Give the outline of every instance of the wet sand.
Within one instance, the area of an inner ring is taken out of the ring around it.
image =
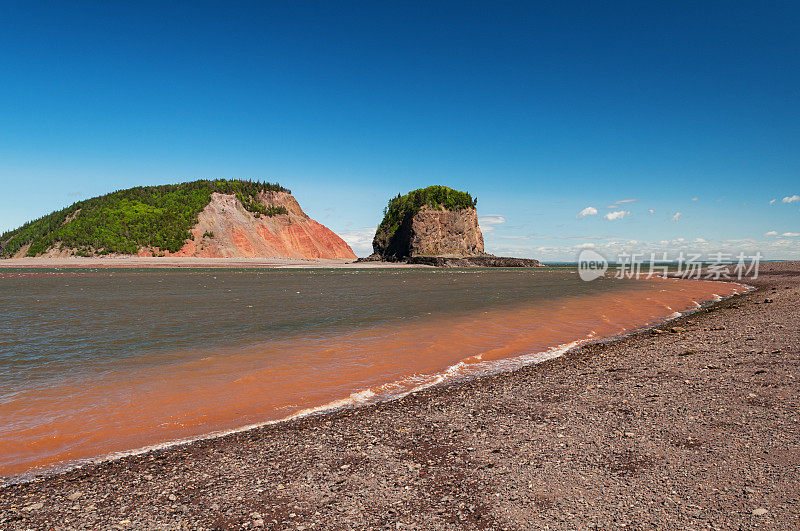
[[[790,528],[800,526],[800,431],[798,370],[800,335],[800,264],[796,263],[763,264],[757,291],[731,299],[658,328],[665,333],[643,332],[615,341],[581,347],[562,357],[507,373],[428,389],[395,401],[321,415],[87,467],[28,483],[0,488],[0,527],[160,527],[383,528],[574,528],[626,526],[656,528]]]
[[[388,267],[432,267],[423,265],[413,265],[397,262],[359,262],[349,259],[313,259],[271,258],[222,258],[109,256],[105,257],[40,257],[0,259],[0,268],[149,268],[365,268]]]

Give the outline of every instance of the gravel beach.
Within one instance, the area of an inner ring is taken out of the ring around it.
[[[747,282],[759,288],[662,326],[613,341],[584,346],[548,362],[512,372],[428,389],[392,402],[320,415],[89,466],[25,483],[0,487],[0,529],[57,528],[117,528],[444,529],[463,528],[524,529],[641,528],[660,529],[799,528],[800,516],[800,262],[762,264],[759,279]]]

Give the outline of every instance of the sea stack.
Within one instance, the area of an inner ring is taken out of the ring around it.
[[[495,266],[512,267],[533,267],[541,265],[537,260],[496,257],[484,252],[484,240],[479,226],[476,208],[477,200],[468,193],[443,186],[429,186],[392,198],[384,211],[384,217],[377,230],[373,242],[374,254],[367,260],[404,261],[410,263],[452,267],[491,267]]]
[[[484,242],[479,226],[475,207],[476,202],[468,193],[459,191],[443,186],[431,186],[427,188],[412,191],[405,195],[400,195],[390,200],[373,241],[373,249],[376,255],[387,261],[403,260],[410,257],[431,256],[449,256],[460,257],[482,255],[484,250]]]

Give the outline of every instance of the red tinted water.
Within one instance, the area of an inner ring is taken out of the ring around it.
[[[7,476],[212,433],[284,418],[328,407],[357,404],[392,398],[449,378],[466,377],[536,362],[560,353],[559,347],[624,333],[697,307],[699,303],[745,290],[736,284],[648,279],[649,288],[561,298],[534,305],[513,305],[500,309],[371,326],[346,332],[338,331],[202,353],[166,366],[117,369],[82,383],[56,383],[47,388],[23,389],[0,405],[0,476]]]

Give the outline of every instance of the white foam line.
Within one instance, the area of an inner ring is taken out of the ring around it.
[[[28,481],[43,473],[48,475],[100,464],[167,448],[194,443],[203,440],[210,440],[267,426],[342,409],[396,400],[454,378],[467,378],[490,375],[514,370],[527,365],[535,364],[559,357],[578,345],[591,341],[596,333],[592,332],[584,339],[557,346],[542,352],[525,354],[512,358],[468,364],[462,361],[450,366],[442,372],[434,375],[413,375],[405,379],[378,385],[378,389],[388,389],[383,393],[376,393],[371,387],[352,393],[347,397],[302,410],[280,419],[265,421],[234,428],[149,445],[135,449],[109,453],[101,458],[85,459],[45,469],[35,469],[22,474],[0,479],[0,485]],[[392,392],[391,389],[406,389],[399,392]],[[408,389],[416,380],[419,384]],[[465,372],[460,371],[465,368],[470,368]]]
[[[210,440],[292,420],[345,408],[395,400],[436,385],[456,377],[467,378],[497,374],[544,362],[561,356],[576,347],[593,341],[597,332],[592,331],[586,338],[563,344],[541,352],[530,353],[504,359],[467,364],[462,360],[450,366],[441,373],[433,375],[415,375],[403,380],[382,384],[377,387],[389,388],[400,387],[402,383],[417,379],[421,381],[420,385],[399,393],[377,394],[370,388],[355,392],[345,398],[335,400],[322,405],[304,409],[281,419],[260,422],[243,426],[141,447],[137,449],[110,453],[101,458],[80,460],[45,470],[38,469],[38,475],[44,472],[48,475],[98,464],[123,458],[204,440]],[[37,470],[32,470],[25,473],[0,479],[0,485],[25,482],[36,478]],[[664,323],[692,313],[704,307],[695,301],[696,308],[682,313],[676,312],[666,319]],[[459,369],[468,366],[478,369],[462,374],[457,373]],[[619,334],[602,339],[611,341],[631,334]],[[737,284],[745,289],[745,293],[755,290],[755,287],[744,284]],[[646,325],[642,329],[654,326]]]

